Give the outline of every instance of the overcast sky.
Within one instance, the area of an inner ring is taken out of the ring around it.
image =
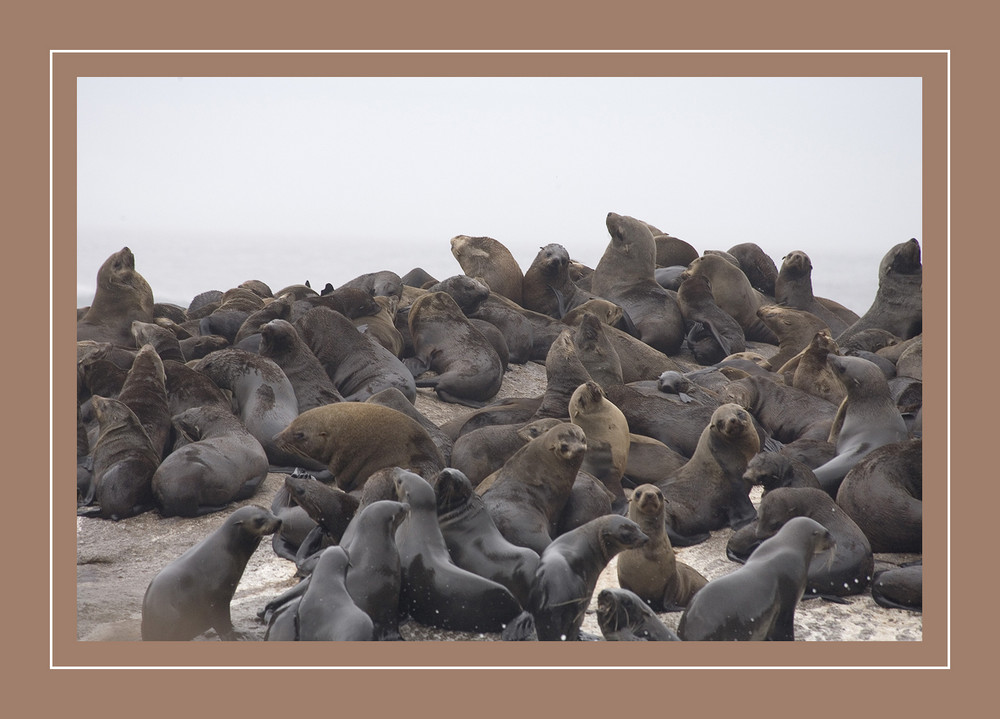
[[[363,272],[421,266],[440,279],[462,271],[450,253],[449,239],[456,234],[490,235],[506,245],[525,270],[541,246],[558,241],[575,258],[593,267],[610,239],[603,222],[608,211],[633,215],[688,241],[701,251],[756,241],[775,261],[796,248],[812,257],[814,290],[864,313],[875,292],[878,261],[892,245],[921,235],[921,80],[917,78],[81,78],[78,82],[78,284],[87,304],[102,259],[128,244],[157,299],[184,304],[200,290],[228,288],[253,277],[278,287],[305,280],[337,285]]]

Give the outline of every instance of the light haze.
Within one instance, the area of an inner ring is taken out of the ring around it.
[[[776,261],[797,248],[812,258],[814,291],[864,314],[876,294],[878,262],[891,246],[921,235],[921,78],[79,78],[78,83],[78,305],[91,304],[98,267],[107,256],[128,245],[158,301],[186,305],[200,291],[231,288],[248,279],[262,279],[274,289],[308,280],[317,288],[385,268],[402,275],[418,265],[439,279],[462,272],[448,245],[454,234],[489,235],[508,247],[525,270],[545,243],[562,243],[574,259],[595,267],[609,241],[604,219],[609,211],[640,218],[704,251],[754,241]]]

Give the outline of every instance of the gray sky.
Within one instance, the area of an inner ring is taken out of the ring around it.
[[[81,304],[88,304],[102,259],[128,244],[158,300],[183,304],[203,289],[226,289],[252,277],[278,287],[302,281],[341,283],[363,272],[390,269],[402,274],[418,264],[440,279],[461,272],[448,244],[455,234],[488,235],[504,243],[526,270],[541,245],[558,241],[577,259],[593,267],[609,241],[603,221],[608,211],[633,215],[688,241],[701,251],[756,241],[775,261],[796,248],[812,257],[814,290],[864,313],[875,293],[878,261],[892,245],[921,235],[921,79],[915,78],[170,78],[81,78],[78,82],[78,281]]]

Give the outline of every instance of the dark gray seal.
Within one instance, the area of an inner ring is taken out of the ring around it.
[[[870,328],[883,329],[904,340],[922,333],[922,270],[920,245],[915,238],[893,247],[882,259],[878,272],[879,284],[874,302],[863,316],[837,337],[838,344],[842,345],[857,333]]]
[[[660,621],[647,604],[633,592],[622,588],[607,588],[600,591],[597,600],[597,622],[606,641],[681,641],[676,633]]]

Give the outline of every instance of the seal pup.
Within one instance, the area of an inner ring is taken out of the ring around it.
[[[172,419],[176,432],[188,442],[171,453],[160,463],[151,479],[151,488],[161,515],[191,517],[221,510],[230,502],[250,498],[266,477],[269,469],[268,459],[262,445],[229,410],[216,406],[189,408]]]
[[[137,417],[125,404],[117,400],[94,395],[91,402],[101,428],[93,450],[93,472],[90,492],[84,499],[84,504],[89,504],[96,499],[100,509],[83,512],[85,516],[97,516],[107,519],[118,520],[139,514],[153,508],[153,497],[150,481],[160,462],[160,458]]]
[[[351,320],[341,313],[326,307],[316,307],[311,309],[293,323],[308,347],[320,362],[332,382],[346,401],[365,401],[374,394],[390,387],[396,387],[412,404],[416,397],[416,386],[412,374],[398,357],[356,329]]]
[[[684,563],[676,560],[675,554],[666,531],[665,501],[661,490],[654,485],[644,484],[634,489],[628,505],[628,518],[635,522],[649,538],[649,542],[639,548],[626,550],[619,555],[617,563],[617,576],[619,585],[624,589],[632,591],[656,612],[681,611],[708,581],[701,573]]]
[[[922,552],[922,439],[916,438],[897,443],[888,444],[874,450],[858,462],[845,477],[836,495],[837,504],[857,523],[868,538],[874,552]]]
[[[417,421],[392,408],[370,403],[344,402],[317,407],[298,416],[274,438],[277,445],[295,456],[306,458],[326,466],[333,476],[337,487],[348,493],[362,488],[369,476],[379,469],[387,467],[400,467],[411,469],[423,476],[432,477],[445,466],[443,458],[427,432]]]
[[[836,445],[836,457],[813,470],[823,489],[835,498],[844,475],[867,454],[878,447],[908,439],[906,424],[895,404],[885,376],[876,365],[862,358],[830,355],[827,361],[845,387],[847,395],[839,409],[830,432],[829,441]]]
[[[133,321],[153,322],[153,293],[147,281],[135,270],[135,258],[129,247],[124,247],[119,251],[109,256],[98,270],[94,298],[86,313],[77,323],[77,340],[91,340],[106,342],[125,347],[133,346],[131,327]]]
[[[819,523],[807,517],[796,517],[789,521],[772,537],[763,542],[748,558],[746,564],[727,574],[709,582],[694,596],[680,618],[677,633],[683,641],[721,640],[757,640],[794,641],[794,611],[805,590],[809,566],[813,556],[834,546],[832,534]]]
[[[645,224],[634,218],[609,212],[605,224],[612,239],[593,272],[590,290],[595,294],[620,305],[631,318],[643,342],[668,355],[675,354],[680,348],[684,334],[683,318],[675,299],[656,282],[654,275],[656,256],[656,247],[653,235]]]
[[[495,239],[488,237],[471,237],[467,235],[457,235],[450,240],[451,251],[466,275],[484,282],[492,292],[503,296],[520,305],[523,300],[522,296],[523,274],[517,262],[507,247]]]
[[[849,326],[857,321],[857,315],[849,313],[855,319],[845,319],[823,304],[813,293],[811,278],[812,267],[811,260],[805,252],[794,250],[785,255],[775,281],[773,294],[777,304],[811,313],[827,324],[832,335],[839,335]]]
[[[705,275],[691,275],[682,281],[678,290],[678,303],[686,324],[690,327],[685,339],[699,365],[711,365],[724,359],[732,354],[745,351],[746,345],[743,329],[735,319],[720,308],[715,302],[709,278]]]
[[[341,546],[331,546],[322,551],[311,575],[310,581],[297,606],[296,619],[299,641],[369,641],[375,639],[373,620],[354,603],[347,589],[346,578],[349,562],[348,554]]]
[[[585,431],[581,428],[568,422],[561,422],[529,442],[504,463],[503,468],[476,487],[490,516],[503,536],[513,544],[529,548],[540,554],[557,534],[560,516],[568,501],[587,448]]]
[[[838,406],[846,396],[846,390],[826,361],[828,356],[841,354],[837,345],[828,330],[820,330],[814,336],[807,347],[797,357],[790,360],[778,370],[778,374],[785,377],[785,383],[828,401]],[[791,382],[787,381],[789,372],[792,377]]]
[[[248,562],[263,537],[272,534],[279,529],[281,521],[264,508],[251,505],[234,510],[216,530],[164,567],[148,585],[142,604],[141,634],[143,641],[173,640],[178,641],[190,640],[211,628],[224,640],[241,639],[231,622],[230,603]]]
[[[397,468],[391,471],[398,500],[410,506],[410,512],[397,529],[396,536],[403,576],[401,605],[409,615],[418,622],[445,629],[464,631],[499,632],[521,612],[521,607],[510,591],[500,584],[458,567],[451,559],[437,519],[437,505],[433,487],[419,475]]]
[[[540,556],[531,549],[515,545],[506,540],[496,527],[480,496],[476,494],[469,479],[457,469],[447,468],[439,473],[433,482],[437,503],[438,522],[452,560],[457,566],[505,586],[523,607],[527,605],[528,596]]]
[[[503,376],[503,368],[497,352],[481,333],[473,327],[450,295],[443,292],[434,292],[418,298],[410,308],[408,323],[413,340],[416,363],[411,366],[418,387],[432,387],[442,401],[480,407],[499,391]],[[431,378],[418,378],[428,368],[438,374]]]
[[[642,599],[629,590],[621,588],[605,588],[600,591],[597,600],[597,622],[606,641],[681,641],[676,633],[665,625]]]
[[[293,325],[284,319],[274,319],[259,327],[261,338],[259,355],[271,360],[280,367],[291,384],[297,400],[299,413],[327,404],[344,401],[343,397],[327,374],[323,366],[301,338]]]
[[[231,392],[238,415],[247,429],[262,445],[271,465],[278,466],[300,466],[312,470],[320,470],[324,466],[306,458],[298,457],[283,450],[275,444],[274,437],[299,415],[298,402],[293,387],[279,366],[271,360],[250,352],[233,348],[227,348],[210,354],[198,361],[193,368],[209,377],[221,388]]]
[[[690,262],[684,278],[697,275],[704,275],[709,279],[713,296],[717,306],[736,320],[743,330],[746,340],[774,344],[778,344],[777,337],[766,326],[756,314],[758,309],[770,302],[764,295],[752,287],[742,270],[718,254],[706,254]]]
[[[616,515],[607,515],[590,521],[578,528],[557,537],[542,553],[529,600],[529,609],[539,641],[578,641],[583,620],[600,575],[611,559],[624,550],[642,547],[649,539],[632,520]]]
[[[896,245],[888,251],[881,261],[878,274],[879,284],[873,304],[862,317],[836,337],[838,344],[842,345],[859,332],[872,328],[883,329],[904,340],[912,338],[922,332],[922,276],[921,249],[917,239],[913,238],[908,241]]]
[[[630,434],[627,420],[621,410],[608,400],[600,386],[591,380],[578,386],[571,397],[568,407],[570,422],[582,428],[586,437],[587,449],[580,470],[589,473],[599,480],[613,495],[611,510],[622,514],[628,502],[621,483],[628,460],[630,444]]]

